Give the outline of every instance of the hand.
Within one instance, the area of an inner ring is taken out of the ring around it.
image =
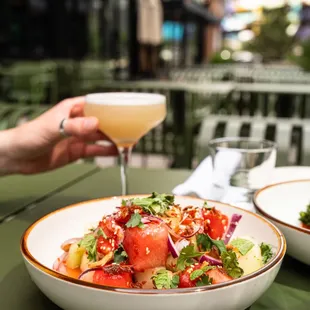
[[[8,156],[5,164],[13,170],[6,173],[11,173],[34,174],[58,168],[82,158],[98,156],[112,156],[117,155],[117,150],[113,144],[105,146],[94,144],[94,142],[101,140],[108,140],[104,134],[98,131],[98,119],[94,117],[84,117],[83,111],[84,103],[84,97],[79,97],[68,99],[61,102],[36,119],[13,129],[2,133],[2,139],[6,133],[6,152]],[[66,138],[62,137],[59,130],[59,125],[64,118],[67,118],[64,124],[65,133],[71,137]]]

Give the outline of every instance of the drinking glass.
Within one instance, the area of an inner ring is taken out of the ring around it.
[[[225,202],[234,203],[238,205],[247,205],[252,203],[252,197],[255,191],[267,185],[273,168],[275,167],[277,150],[274,142],[255,138],[241,137],[227,137],[210,140],[209,147],[211,153],[213,170],[212,177],[212,198],[218,200]]]
[[[117,147],[119,153],[120,161],[122,195],[127,195],[128,191],[127,174],[127,167],[133,146],[147,133],[161,123],[166,118],[166,97],[160,94],[142,93],[128,93],[123,92],[119,93],[100,93],[90,94],[86,96],[86,103],[84,109],[85,116],[93,116],[99,119],[99,128],[104,134],[108,136]]]

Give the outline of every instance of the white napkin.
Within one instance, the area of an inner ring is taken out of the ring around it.
[[[217,173],[213,172],[212,160],[211,156],[206,157],[194,171],[192,174],[184,183],[177,186],[171,192],[176,195],[195,195],[203,199],[218,200],[225,203],[233,204],[245,209],[253,211],[253,206],[245,201],[244,195],[247,193],[246,189],[229,186],[231,176],[239,166],[241,158],[241,153],[228,150],[217,153],[214,164],[221,167],[220,169],[216,169]],[[214,181],[223,186],[223,188],[214,187]]]

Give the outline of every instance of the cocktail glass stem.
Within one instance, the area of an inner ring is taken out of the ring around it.
[[[121,179],[122,195],[127,195],[128,193],[128,188],[127,171],[128,163],[130,159],[132,151],[132,147],[118,147],[119,156],[120,160],[120,167]]]

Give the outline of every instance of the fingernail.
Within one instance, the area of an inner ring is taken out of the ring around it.
[[[95,128],[96,128],[98,120],[97,122],[97,119],[93,118],[89,118],[85,120],[84,123],[84,128],[87,130],[91,130]]]

